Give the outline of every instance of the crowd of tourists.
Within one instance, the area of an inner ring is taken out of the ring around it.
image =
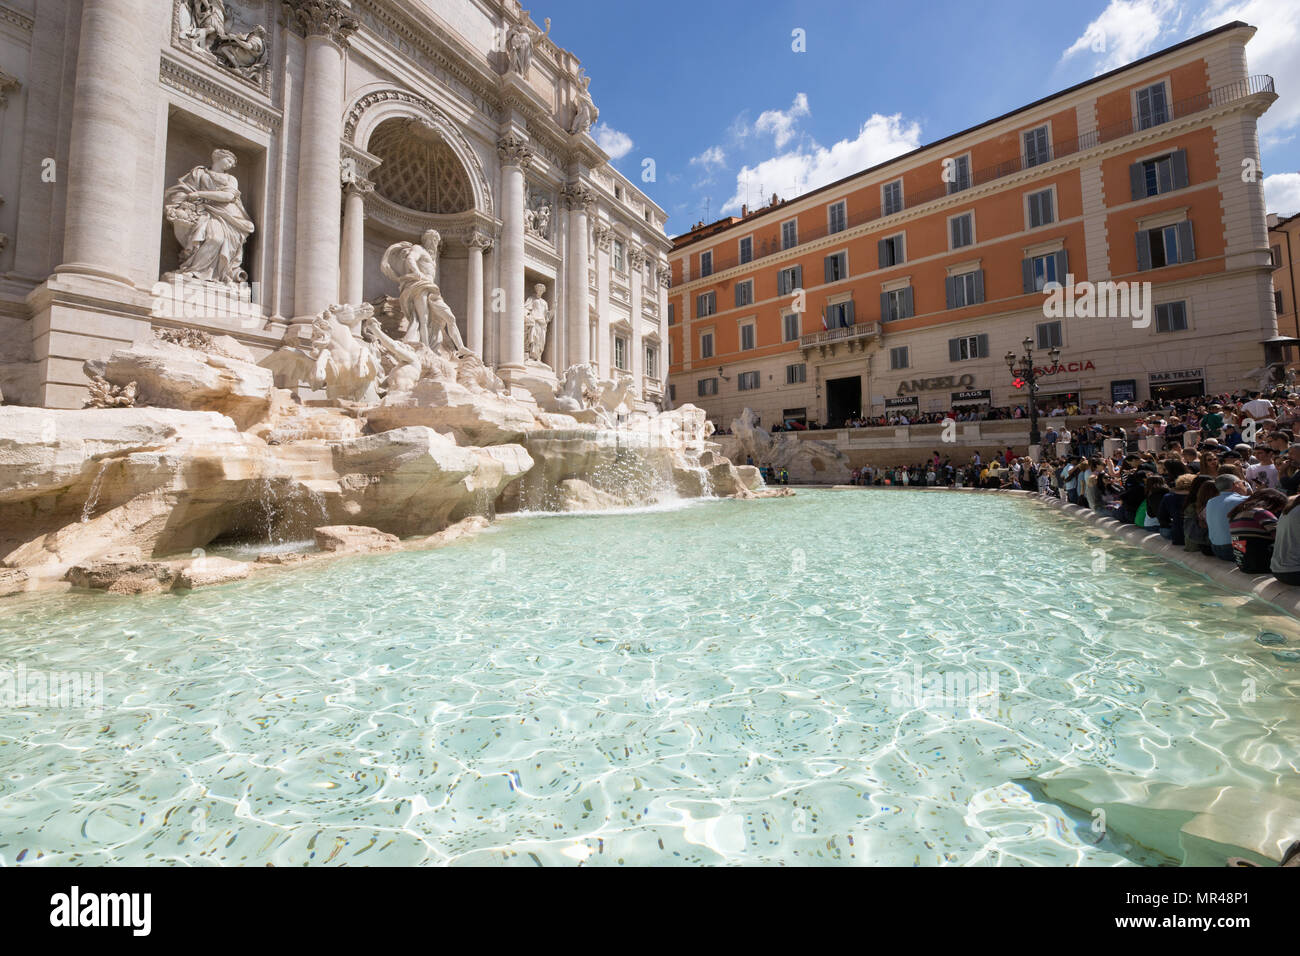
[[[956,462],[935,450],[927,461],[908,466],[864,467],[853,470],[854,484],[905,485],[1019,489],[1059,498],[1162,535],[1176,546],[1235,563],[1244,573],[1272,575],[1287,584],[1300,585],[1300,443],[1295,438],[1300,422],[1300,395],[1283,391],[1268,395],[1257,392],[1185,399],[1140,409],[1141,417],[1128,429],[1090,424],[1075,430],[1048,428],[1043,437],[1044,456],[1039,463],[1010,449],[985,455],[977,450],[968,461]],[[1148,437],[1162,437],[1162,443],[1142,443]]]

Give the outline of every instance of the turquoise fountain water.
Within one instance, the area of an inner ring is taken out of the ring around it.
[[[1086,812],[1048,802],[1029,779],[1055,767],[1080,767],[1185,786],[1229,785],[1293,795],[1300,736],[1300,632],[1290,619],[1047,513],[1005,497],[870,491],[806,492],[785,500],[698,502],[641,514],[507,518],[477,540],[438,551],[348,559],[205,591],[140,598],[73,595],[0,604],[0,669],[101,674],[104,708],[18,706],[0,711],[0,861],[7,863],[411,864],[415,863],[616,864],[674,863],[1117,864],[1164,862],[1134,834],[1097,836]]]

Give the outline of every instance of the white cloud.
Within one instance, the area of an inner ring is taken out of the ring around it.
[[[603,122],[599,122],[593,130],[594,137],[600,148],[614,160],[620,159],[629,153],[632,149],[634,144],[631,137]]]
[[[722,206],[721,213],[736,212],[752,198],[757,201],[776,193],[786,199],[853,174],[919,147],[921,130],[918,123],[904,121],[900,114],[889,116],[874,114],[861,126],[856,138],[840,140],[828,148],[812,143],[763,161],[752,167],[747,165],[737,174],[735,195]]]
[[[1086,27],[1084,33],[1063,53],[1062,60],[1079,55],[1093,54],[1098,57],[1094,65],[1094,75],[1103,73],[1131,62],[1151,52],[1158,38],[1176,25],[1180,17],[1179,9],[1175,0],[1111,0],[1103,12]]]
[[[689,160],[689,164],[702,166],[706,171],[718,168],[724,165],[726,160],[725,153],[720,146],[715,145],[708,148],[698,155]]]
[[[1300,31],[1300,0],[1213,0],[1201,15],[1194,32],[1199,33],[1235,20],[1241,20],[1259,28],[1246,47],[1249,70],[1251,74],[1271,74],[1274,78],[1279,98],[1260,119],[1259,128],[1262,142],[1266,147],[1286,142],[1300,127]]]
[[[1300,173],[1282,173],[1265,176],[1263,183],[1267,211],[1282,216],[1289,216],[1300,212]]]
[[[755,130],[759,132],[770,132],[774,134],[776,149],[782,149],[794,135],[794,131],[798,118],[808,116],[810,112],[806,93],[797,93],[789,110],[767,110],[760,114],[755,124]]]

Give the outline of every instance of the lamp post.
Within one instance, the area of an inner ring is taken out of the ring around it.
[[[1040,445],[1041,438],[1038,425],[1037,386],[1032,347],[1034,343],[1030,337],[1026,337],[1023,341],[1024,354],[1018,357],[1013,351],[1008,351],[1005,356],[1009,371],[1013,379],[1021,378],[1025,381],[1029,396],[1030,434],[1030,446]],[[1053,368],[1058,364],[1061,353],[1060,348],[1054,347],[1047,351]]]

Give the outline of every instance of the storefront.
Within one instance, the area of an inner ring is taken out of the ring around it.
[[[886,417],[901,414],[911,417],[917,414],[919,405],[917,396],[905,396],[905,397],[884,398],[884,408]]]
[[[783,409],[782,417],[785,427],[806,427],[807,423],[806,407],[796,408]]]
[[[1151,399],[1158,401],[1164,401],[1183,398],[1197,397],[1205,394],[1205,377],[1203,368],[1192,368],[1150,373],[1148,381]]]
[[[951,393],[951,403],[953,410],[959,413],[974,410],[991,405],[991,389],[968,389]]]
[[[1122,402],[1137,402],[1137,379],[1128,379],[1126,380],[1114,380],[1110,382],[1110,404],[1114,404]]]

